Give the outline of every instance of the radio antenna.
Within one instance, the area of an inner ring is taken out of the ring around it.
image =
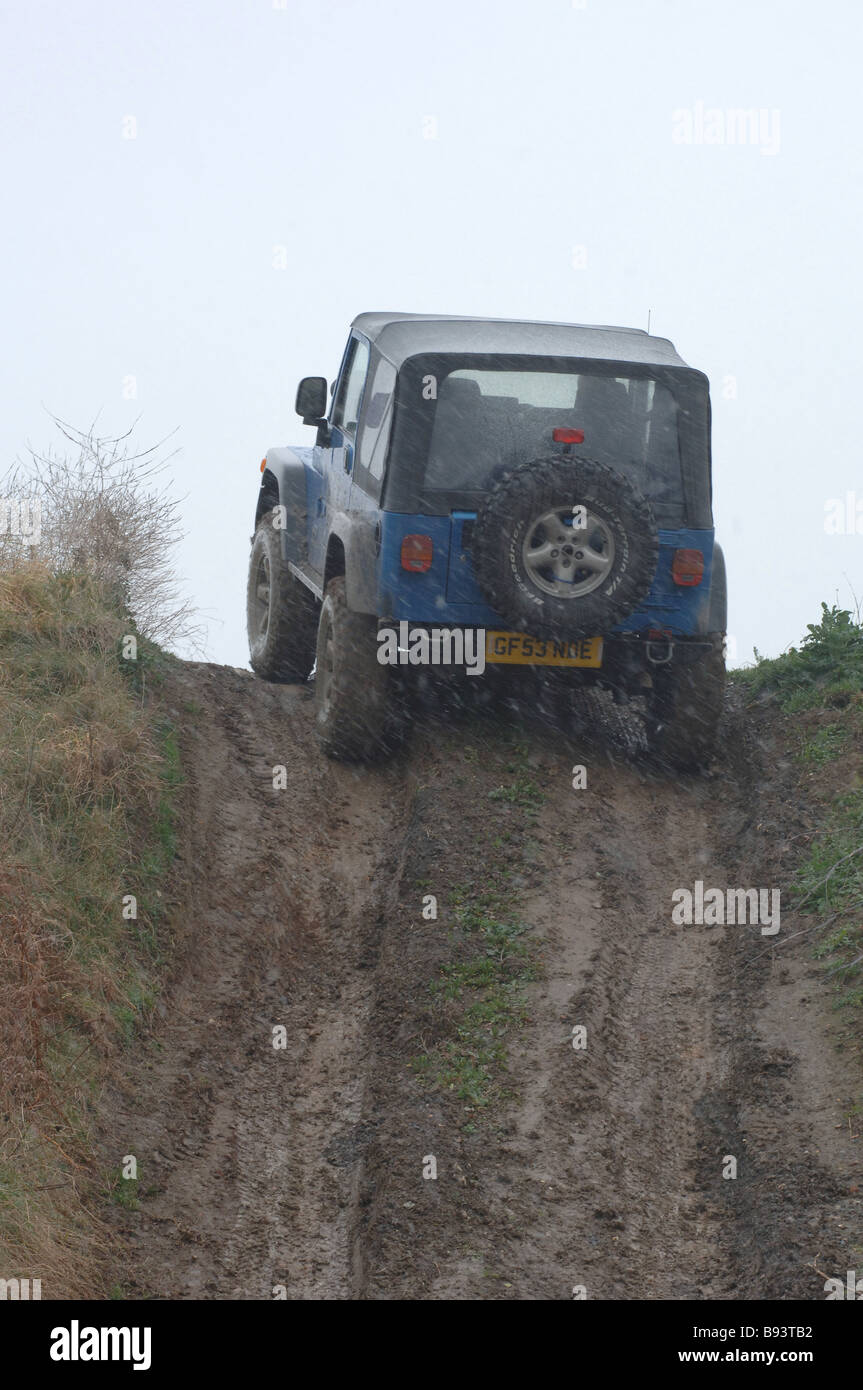
[[[648,311],[647,326],[647,333],[650,334],[651,316],[651,312],[650,308]]]

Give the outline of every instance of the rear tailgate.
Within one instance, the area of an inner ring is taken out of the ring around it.
[[[693,635],[704,627],[709,600],[712,563],[713,531],[688,528],[674,531],[659,530],[660,550],[656,573],[647,598],[615,630],[619,632],[645,632],[653,628],[669,628],[674,635]],[[446,596],[448,604],[463,605],[483,604],[485,600],[474,576],[471,548],[476,513],[455,510],[450,517],[450,549],[446,586]],[[704,572],[702,581],[697,587],[681,587],[674,582],[671,569],[675,551],[681,548],[701,550],[704,556]]]

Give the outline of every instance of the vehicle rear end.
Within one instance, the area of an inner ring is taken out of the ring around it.
[[[724,616],[713,584],[715,550],[711,503],[709,390],[705,375],[686,366],[605,359],[447,353],[408,357],[399,373],[383,507],[379,612],[408,623],[485,627],[488,662],[510,666],[566,668],[607,685],[621,697],[652,687],[657,667],[697,662],[705,655]]]

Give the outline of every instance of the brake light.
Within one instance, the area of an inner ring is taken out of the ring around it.
[[[553,430],[553,440],[558,443],[563,443],[570,444],[575,443],[580,444],[584,442],[584,433],[582,430],[559,427]]]
[[[409,534],[403,538],[401,546],[401,565],[403,569],[412,572],[425,572],[430,569],[433,557],[433,543],[430,536],[417,534]]]
[[[702,551],[695,549],[679,549],[675,551],[672,566],[672,577],[676,585],[694,587],[701,583],[704,571],[704,559]]]

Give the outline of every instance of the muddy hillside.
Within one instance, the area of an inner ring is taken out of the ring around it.
[[[266,684],[237,669],[185,663],[171,677],[164,699],[178,728],[184,774],[173,975],[154,1022],[107,1099],[104,1157],[139,1156],[138,1209],[116,1209],[117,1283],[125,1297],[288,1299],[824,1298],[824,1280],[860,1263],[860,1120],[849,1121],[860,1065],[842,1047],[830,991],[791,915],[772,933],[764,925],[674,921],[674,906],[698,885],[786,891],[795,845],[810,826],[780,737],[729,701],[719,756],[709,776],[674,777],[646,761],[633,731],[597,700],[560,732],[537,711],[428,710],[410,745],[384,767],[351,767],[326,761],[316,745],[309,688]]]

